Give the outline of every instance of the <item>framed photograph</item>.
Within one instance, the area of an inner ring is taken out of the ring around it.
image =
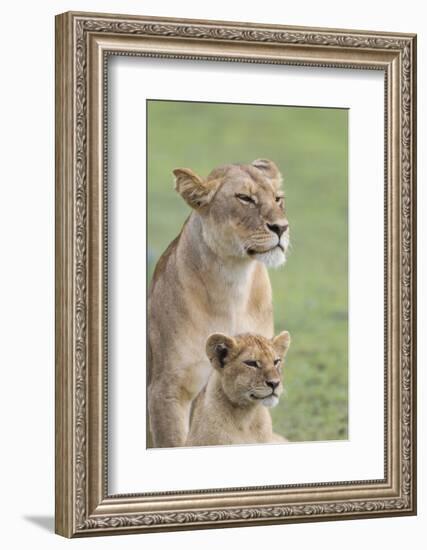
[[[416,514],[416,36],[411,34],[326,29],[69,12],[56,17],[56,533],[69,537],[407,515]]]

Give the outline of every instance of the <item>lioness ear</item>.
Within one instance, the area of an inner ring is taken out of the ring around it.
[[[206,345],[206,353],[213,366],[218,369],[222,369],[229,359],[231,351],[236,347],[237,343],[233,338],[220,333],[216,333],[209,336]]]
[[[273,338],[273,345],[280,355],[283,357],[285,356],[289,348],[291,342],[291,338],[289,332],[285,331],[284,331],[279,334]]]
[[[267,177],[271,179],[276,181],[279,186],[282,181],[282,176],[277,166],[273,161],[266,159],[257,159],[252,162],[252,166],[258,169]]]
[[[178,168],[172,171],[175,177],[175,188],[177,191],[184,199],[190,207],[196,210],[208,205],[216,190],[218,185],[218,180],[212,180],[210,181],[204,180],[190,169],[186,168]]]

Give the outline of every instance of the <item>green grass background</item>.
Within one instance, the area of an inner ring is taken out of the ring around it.
[[[292,335],[292,344],[287,358],[284,376],[286,394],[272,411],[274,430],[293,441],[334,440],[347,439],[348,429],[348,251],[347,247],[348,199],[347,155],[348,111],[341,109],[309,108],[158,101],[150,100],[147,105],[148,125],[148,239],[149,279],[159,257],[179,231],[190,210],[173,189],[172,170],[177,167],[189,167],[204,177],[217,165],[235,162],[248,163],[257,158],[268,158],[274,160],[283,173],[288,217],[290,222],[292,247],[286,265],[276,270],[269,270],[272,283],[276,333],[286,328]]]

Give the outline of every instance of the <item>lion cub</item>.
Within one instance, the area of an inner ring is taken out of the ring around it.
[[[290,334],[285,331],[270,340],[262,336],[251,334],[243,334],[232,337],[221,334],[214,334],[209,337],[206,344],[206,352],[214,369],[211,374],[205,387],[199,394],[194,402],[191,416],[190,429],[186,446],[209,445],[220,445],[281,442],[287,441],[273,432],[271,416],[266,407],[275,407],[283,390],[281,379],[282,361],[290,345]]]

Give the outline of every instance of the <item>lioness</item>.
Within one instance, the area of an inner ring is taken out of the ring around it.
[[[206,385],[194,401],[189,434],[187,441],[187,446],[282,442],[287,441],[279,435],[273,433],[271,416],[266,407],[275,407],[283,390],[281,379],[282,361],[290,345],[290,335],[286,330],[271,340],[258,335],[244,334],[232,338],[223,334],[214,334],[209,337],[206,346],[206,352],[214,368]]]
[[[214,169],[205,180],[187,168],[174,170],[176,190],[193,209],[180,233],[159,259],[154,272],[148,299],[148,400],[149,422],[154,447],[182,446],[187,439],[191,403],[207,381],[211,366],[204,353],[206,339],[212,332],[225,332],[229,334],[252,332],[269,337],[273,336],[273,322],[271,288],[266,266],[278,266],[284,263],[289,240],[288,222],[284,210],[284,201],[279,170],[272,161],[260,159],[250,164],[231,164]]]

